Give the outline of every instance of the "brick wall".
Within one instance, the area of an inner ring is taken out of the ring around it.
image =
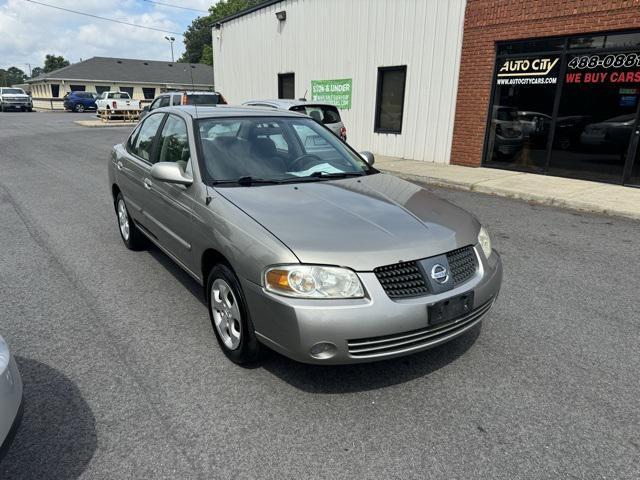
[[[495,56],[495,42],[548,36],[576,34],[636,28],[640,28],[640,0],[467,0],[460,73],[452,148],[451,163],[478,167],[481,161]]]

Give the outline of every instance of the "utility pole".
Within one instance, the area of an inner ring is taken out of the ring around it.
[[[168,41],[170,42],[171,50],[171,56],[172,62],[174,61],[174,57],[173,44],[175,40],[175,37],[171,36],[165,36],[164,38]]]
[[[29,73],[29,77],[30,79],[32,75],[31,68],[31,64],[29,63],[24,64],[27,66],[28,66]]]

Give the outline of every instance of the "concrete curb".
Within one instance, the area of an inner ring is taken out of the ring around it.
[[[544,195],[538,195],[527,192],[520,192],[484,184],[485,182],[474,182],[458,181],[430,176],[417,175],[380,167],[380,170],[386,172],[407,180],[419,182],[438,187],[452,188],[462,190],[475,192],[526,201],[544,205],[573,210],[588,213],[592,213],[618,217],[637,221],[640,220],[640,213],[636,211],[631,211],[623,209],[613,209],[604,207],[596,203],[578,200],[561,198]]]

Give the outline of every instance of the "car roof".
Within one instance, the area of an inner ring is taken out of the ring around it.
[[[275,107],[275,108],[287,110],[295,106],[323,106],[336,107],[333,105],[328,103],[322,102],[318,102],[302,100],[290,99],[258,99],[254,100],[250,100],[243,103],[245,105],[252,103],[259,103]]]
[[[301,113],[284,110],[265,110],[264,108],[245,106],[234,106],[226,105],[208,106],[186,105],[184,106],[170,106],[157,109],[152,112],[161,112],[185,114],[197,119],[210,118],[235,117],[279,117],[310,118]]]

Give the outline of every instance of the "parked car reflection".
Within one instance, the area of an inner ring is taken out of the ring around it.
[[[522,150],[524,141],[523,129],[521,123],[518,119],[518,112],[516,108],[503,106],[495,106],[493,110],[492,122],[493,138],[493,150],[495,159],[509,159],[515,156]]]
[[[627,114],[608,119],[601,122],[588,124],[584,129],[580,137],[580,143],[585,146],[596,147],[605,147],[610,151],[618,153],[626,151],[635,121],[635,114]]]

